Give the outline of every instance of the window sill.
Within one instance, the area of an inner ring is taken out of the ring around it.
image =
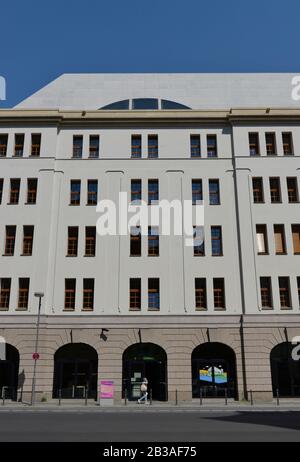
[[[212,255],[212,257],[224,257],[224,254],[215,254],[217,255]]]
[[[75,312],[75,308],[73,309],[63,309],[63,312]]]
[[[294,255],[300,255],[300,252],[294,252]]]
[[[261,252],[256,255],[260,256],[267,256],[270,254],[267,252]]]
[[[86,206],[97,206],[97,202],[95,203],[86,203]]]
[[[84,255],[84,258],[94,258],[96,255],[95,254],[91,255],[86,255],[88,254]]]
[[[14,311],[19,312],[27,312],[28,310],[28,308],[16,308],[16,310]]]
[[[75,258],[79,255],[66,255],[66,258]]]
[[[131,255],[130,253],[129,257],[132,258],[139,258],[143,255]]]
[[[268,311],[273,310],[273,307],[269,307],[265,306],[260,308],[262,309],[260,310]]]
[[[226,311],[226,307],[221,307],[223,308],[214,308],[214,311]]]
[[[76,206],[80,206],[80,204],[73,204],[71,203],[68,205],[73,207]]]
[[[15,255],[13,254],[2,254],[3,257],[12,257]]]
[[[29,202],[25,202],[24,205],[36,205],[36,202],[32,203]]]
[[[7,205],[19,205],[18,201],[17,203],[7,203]]]
[[[129,311],[132,312],[141,312],[141,308],[129,308]]]
[[[275,255],[278,256],[282,255],[280,256],[286,256],[287,254],[287,252],[279,252],[277,253],[276,251]]]
[[[282,311],[289,311],[293,309],[293,307],[287,307],[283,306],[285,307],[281,306],[280,309]]]
[[[194,254],[194,257],[205,257],[205,254]]]
[[[151,258],[153,257],[156,258],[160,256],[159,254],[155,255],[149,255],[148,253],[148,257]]]
[[[9,310],[9,308],[0,308],[0,312],[8,312]]]
[[[198,312],[207,312],[207,308],[196,308],[195,311]]]
[[[93,307],[92,309],[83,309],[80,311],[85,312],[93,312],[94,311]]]
[[[31,254],[20,254],[21,257],[30,257],[33,255]]]

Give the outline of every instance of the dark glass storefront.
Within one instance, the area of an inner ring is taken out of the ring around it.
[[[288,342],[285,342],[278,345],[272,349],[270,357],[271,366],[272,382],[273,395],[277,397],[277,390],[281,397],[300,397],[300,361],[293,360],[292,355],[292,350],[296,346]]]
[[[2,399],[2,393],[5,393],[5,398],[15,400],[17,399],[18,382],[19,366],[19,353],[17,349],[13,346],[9,344],[6,344],[6,360],[0,360],[0,396]]]

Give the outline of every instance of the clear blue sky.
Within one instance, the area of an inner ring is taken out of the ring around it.
[[[0,103],[0,107],[11,107],[61,74],[67,72],[294,72],[300,71],[300,0],[290,0],[125,0],[6,0],[0,4],[1,29],[0,34],[0,74],[7,79],[7,101]]]

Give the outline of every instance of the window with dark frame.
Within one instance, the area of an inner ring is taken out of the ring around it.
[[[284,155],[292,155],[294,154],[293,150],[293,146],[292,133],[290,132],[284,132],[283,134],[282,132],[282,137],[283,149]]]
[[[256,203],[264,203],[264,196],[263,183],[263,179],[260,177],[254,177],[256,178],[252,178],[253,198],[253,202]]]
[[[18,310],[26,310],[28,309],[29,291],[30,279],[28,278],[19,278],[19,285],[18,304]]]
[[[142,156],[142,139],[141,135],[132,135],[131,142],[131,158],[141,158]]]
[[[257,247],[257,251],[259,255],[264,255],[268,254],[268,245],[267,226],[264,224],[259,224],[257,225],[256,226],[256,231]]]
[[[202,201],[203,199],[202,180],[200,179],[193,179],[192,182],[192,204],[195,205],[196,205],[198,201]]]
[[[152,257],[153,256],[159,256],[159,228],[157,227],[149,226],[148,229],[148,256]]]
[[[71,180],[70,197],[70,205],[76,205],[76,206],[80,205],[81,187],[81,181],[79,180]]]
[[[65,279],[65,292],[64,307],[64,311],[73,311],[75,310],[76,292],[76,279]]]
[[[68,227],[68,237],[67,256],[70,257],[77,257],[78,251],[78,227]]]
[[[131,202],[139,203],[141,201],[142,197],[142,181],[139,179],[135,179],[131,180]]]
[[[159,278],[149,278],[148,281],[148,307],[149,311],[159,311],[160,309],[160,282]]]
[[[1,278],[1,282],[0,299],[0,310],[8,310],[9,308],[10,301],[11,283],[11,278]]]
[[[141,255],[141,230],[140,226],[135,226],[130,228],[130,256],[135,257],[140,257]]]
[[[148,205],[151,205],[153,201],[154,202],[159,200],[159,180],[157,179],[149,179],[148,182]]]
[[[207,135],[207,157],[209,158],[213,158],[218,156],[217,147],[217,136],[215,135]]]
[[[300,254],[300,225],[298,224],[294,224],[291,226],[292,230],[292,234],[293,244],[294,254]]]
[[[20,187],[21,180],[19,179],[11,179],[10,182],[10,199],[9,204],[17,205],[19,203]]]
[[[24,138],[25,138],[24,134],[17,134],[16,133],[15,138],[14,157],[21,157],[23,156],[24,148]]]
[[[287,181],[288,199],[289,203],[298,203],[299,201],[298,184],[297,177],[289,177],[288,176]]]
[[[260,155],[259,142],[259,134],[256,132],[252,132],[248,134],[249,138],[249,148],[250,156],[258,156]]]
[[[210,179],[209,182],[209,197],[210,205],[220,205],[220,195],[219,180],[217,179]]]
[[[34,226],[23,226],[23,250],[22,255],[25,256],[31,256],[33,251],[33,246],[34,230]]]
[[[272,177],[270,178],[269,179],[270,189],[270,193],[271,203],[281,203],[281,195],[280,178],[278,177]]]
[[[73,138],[73,158],[82,158],[83,148],[83,136],[81,135],[74,135]]]
[[[158,135],[149,135],[148,138],[148,158],[158,158]]]
[[[297,281],[298,297],[298,302],[300,308],[300,277],[297,277]]]
[[[90,205],[97,205],[98,199],[98,180],[88,180],[88,191],[87,204]]]
[[[225,300],[225,283],[223,278],[214,278],[213,281],[213,285],[214,305],[214,309],[217,310],[224,310],[226,309]]]
[[[140,311],[141,309],[141,279],[139,278],[130,278],[130,289],[129,306],[130,310],[135,311]]]
[[[276,136],[274,132],[267,132],[266,134],[265,132],[266,148],[267,155],[275,155],[277,154],[276,145]]]
[[[211,229],[211,238],[212,252],[212,256],[222,256],[223,254],[222,232],[222,227],[220,226],[212,226]]]
[[[36,204],[37,198],[37,193],[38,179],[34,178],[28,178],[27,181],[27,204],[33,205]]]
[[[94,307],[94,279],[83,279],[83,305],[82,310],[85,311],[93,311]]]
[[[38,157],[40,156],[41,144],[41,134],[32,134],[31,137],[31,156],[34,157]]]
[[[2,177],[0,180],[0,204],[2,203],[3,191],[3,187],[4,181]]]
[[[204,278],[196,278],[195,281],[195,303],[196,311],[206,311],[207,309],[207,300],[206,283],[206,279]]]
[[[274,231],[275,249],[275,253],[278,255],[282,255],[286,254],[286,246],[285,233],[285,229],[283,224],[274,224]]]
[[[281,309],[291,309],[291,302],[290,285],[290,281],[289,277],[279,277],[278,279],[279,283],[279,287],[280,305]]]
[[[260,277],[260,282],[261,300],[262,308],[265,309],[272,309],[273,307],[272,292],[271,282],[271,278],[269,277]]]
[[[16,230],[16,226],[6,226],[6,231],[5,248],[4,255],[7,256],[13,256],[14,254],[15,246]]]
[[[193,229],[193,240],[194,256],[205,256],[205,246],[204,231],[204,227],[202,226],[194,226]]]
[[[96,227],[94,226],[90,226],[85,228],[85,256],[91,257],[95,257],[96,253]]]
[[[7,155],[8,136],[8,134],[0,134],[0,157],[6,157]]]
[[[100,140],[99,135],[90,135],[89,142],[89,158],[91,158],[96,159],[94,158],[99,158],[99,154]]]
[[[190,138],[190,143],[191,157],[194,158],[201,157],[201,144],[200,135],[191,135]]]

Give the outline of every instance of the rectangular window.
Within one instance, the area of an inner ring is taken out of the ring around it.
[[[83,279],[83,311],[93,311],[94,307],[94,279]]]
[[[258,177],[254,178],[252,178],[253,196],[253,199],[254,203],[263,203],[264,201],[263,181],[263,179]]]
[[[204,231],[204,227],[202,226],[194,226],[193,228],[194,232],[193,236],[194,244],[194,256],[204,256],[205,254],[205,246]]]
[[[267,155],[275,155],[277,154],[276,147],[276,137],[274,132],[270,132],[265,134],[266,145],[266,149]]]
[[[98,197],[98,181],[96,180],[88,180],[88,191],[87,204],[90,205],[97,205]]]
[[[68,237],[67,256],[70,257],[76,257],[78,253],[78,227],[68,227]]]
[[[217,136],[215,135],[207,135],[207,157],[211,158],[216,157],[217,157],[218,153],[217,152]]]
[[[222,237],[222,227],[220,226],[212,226],[211,229],[212,250],[212,256],[222,256],[223,252]]]
[[[265,309],[272,309],[273,305],[272,297],[271,278],[269,277],[261,277],[260,280],[261,300],[262,308]]]
[[[81,135],[74,135],[73,138],[73,158],[82,158],[83,148],[83,136]]]
[[[216,310],[225,310],[225,286],[224,279],[222,278],[214,278],[213,281],[214,304],[215,311]]]
[[[270,191],[271,203],[281,203],[281,195],[280,178],[278,177],[271,177],[273,178],[269,178],[270,187]]]
[[[24,134],[17,134],[16,133],[15,138],[14,157],[21,157],[23,156],[24,146],[24,138],[25,138]]]
[[[7,153],[8,135],[9,134],[0,134],[0,157],[6,157]]]
[[[191,134],[190,139],[191,157],[201,157],[201,148],[200,139],[200,135],[192,135]]]
[[[141,228],[138,226],[134,227],[131,227],[130,232],[130,256],[134,257],[138,256],[139,258],[141,255]]]
[[[33,247],[34,227],[35,226],[24,226],[23,229],[23,251],[22,255],[25,256],[30,256],[32,255]]]
[[[27,204],[32,204],[30,205],[36,204],[37,198],[37,191],[38,179],[34,178],[31,178],[27,179]]]
[[[19,179],[11,179],[10,182],[10,200],[9,204],[18,204],[19,202],[20,188],[20,184],[21,180]]]
[[[8,310],[9,308],[10,299],[11,285],[11,279],[9,278],[1,278],[1,283],[0,302],[0,309],[3,310]]]
[[[259,255],[263,255],[268,254],[268,245],[267,230],[267,226],[263,224],[258,224],[260,225],[256,225],[256,232],[257,246],[257,250]]]
[[[138,179],[133,179],[135,180],[131,180],[131,202],[135,202],[138,203],[141,201],[142,197],[142,181]]]
[[[2,202],[3,190],[3,186],[4,180],[2,179],[0,179],[0,205]]]
[[[5,253],[4,251],[5,256],[13,256],[14,254],[15,246],[16,230],[16,226],[6,226],[6,232],[5,249]]]
[[[156,179],[151,179],[149,180],[148,181],[148,205],[150,205],[153,203],[151,202],[159,201],[159,181]]]
[[[286,249],[285,234],[284,225],[274,225],[274,232],[275,246],[275,250],[276,254],[280,255],[281,254],[286,254]]]
[[[278,279],[279,283],[279,287],[280,303],[281,309],[290,309],[291,307],[290,283],[289,277],[279,277]]]
[[[217,179],[210,179],[209,182],[209,195],[210,205],[219,205],[220,203],[220,199],[219,180]]]
[[[86,227],[85,230],[85,256],[92,257],[96,256],[96,227],[94,226],[92,227]]]
[[[300,226],[299,224],[296,224],[292,225],[292,234],[293,242],[294,254],[300,254]]]
[[[100,139],[98,135],[90,135],[90,137],[89,142],[90,140],[89,147],[89,157],[92,158],[99,158],[99,153]]]
[[[300,277],[297,277],[297,281],[298,297],[298,301],[300,307]]]
[[[259,144],[259,137],[258,133],[249,133],[249,146],[250,156],[256,156],[260,155]]]
[[[284,155],[292,155],[294,154],[293,147],[292,133],[288,132],[284,132],[286,133],[282,133],[282,137],[283,149]]]
[[[160,280],[157,278],[149,278],[148,281],[148,309],[151,311],[159,311],[160,309]]]
[[[203,199],[202,180],[200,179],[196,179],[192,180],[192,204],[195,205],[197,204],[197,201],[202,201]]]
[[[67,311],[73,311],[75,310],[76,292],[76,279],[65,279],[65,291],[64,310]]]
[[[203,311],[207,310],[207,302],[206,283],[206,279],[204,278],[196,278],[195,281],[195,302],[196,310]]]
[[[157,227],[149,227],[148,230],[148,256],[159,256],[159,228]]]
[[[32,134],[31,137],[31,156],[38,157],[40,156],[41,142],[41,134]]]
[[[81,181],[79,180],[71,180],[70,202],[71,205],[80,205],[81,186]]]
[[[149,135],[148,138],[148,158],[158,158],[158,135]]]
[[[30,282],[29,278],[19,278],[19,285],[18,304],[18,310],[27,310],[28,308],[29,290],[29,286]]]
[[[287,181],[288,199],[289,203],[298,203],[299,201],[298,185],[297,181],[297,177],[290,177],[286,179],[288,180]]]
[[[131,142],[131,157],[134,158],[141,158],[142,156],[142,139],[141,135],[132,135]]]
[[[139,278],[131,278],[130,281],[130,297],[129,304],[130,310],[137,311],[141,310],[141,279]]]

